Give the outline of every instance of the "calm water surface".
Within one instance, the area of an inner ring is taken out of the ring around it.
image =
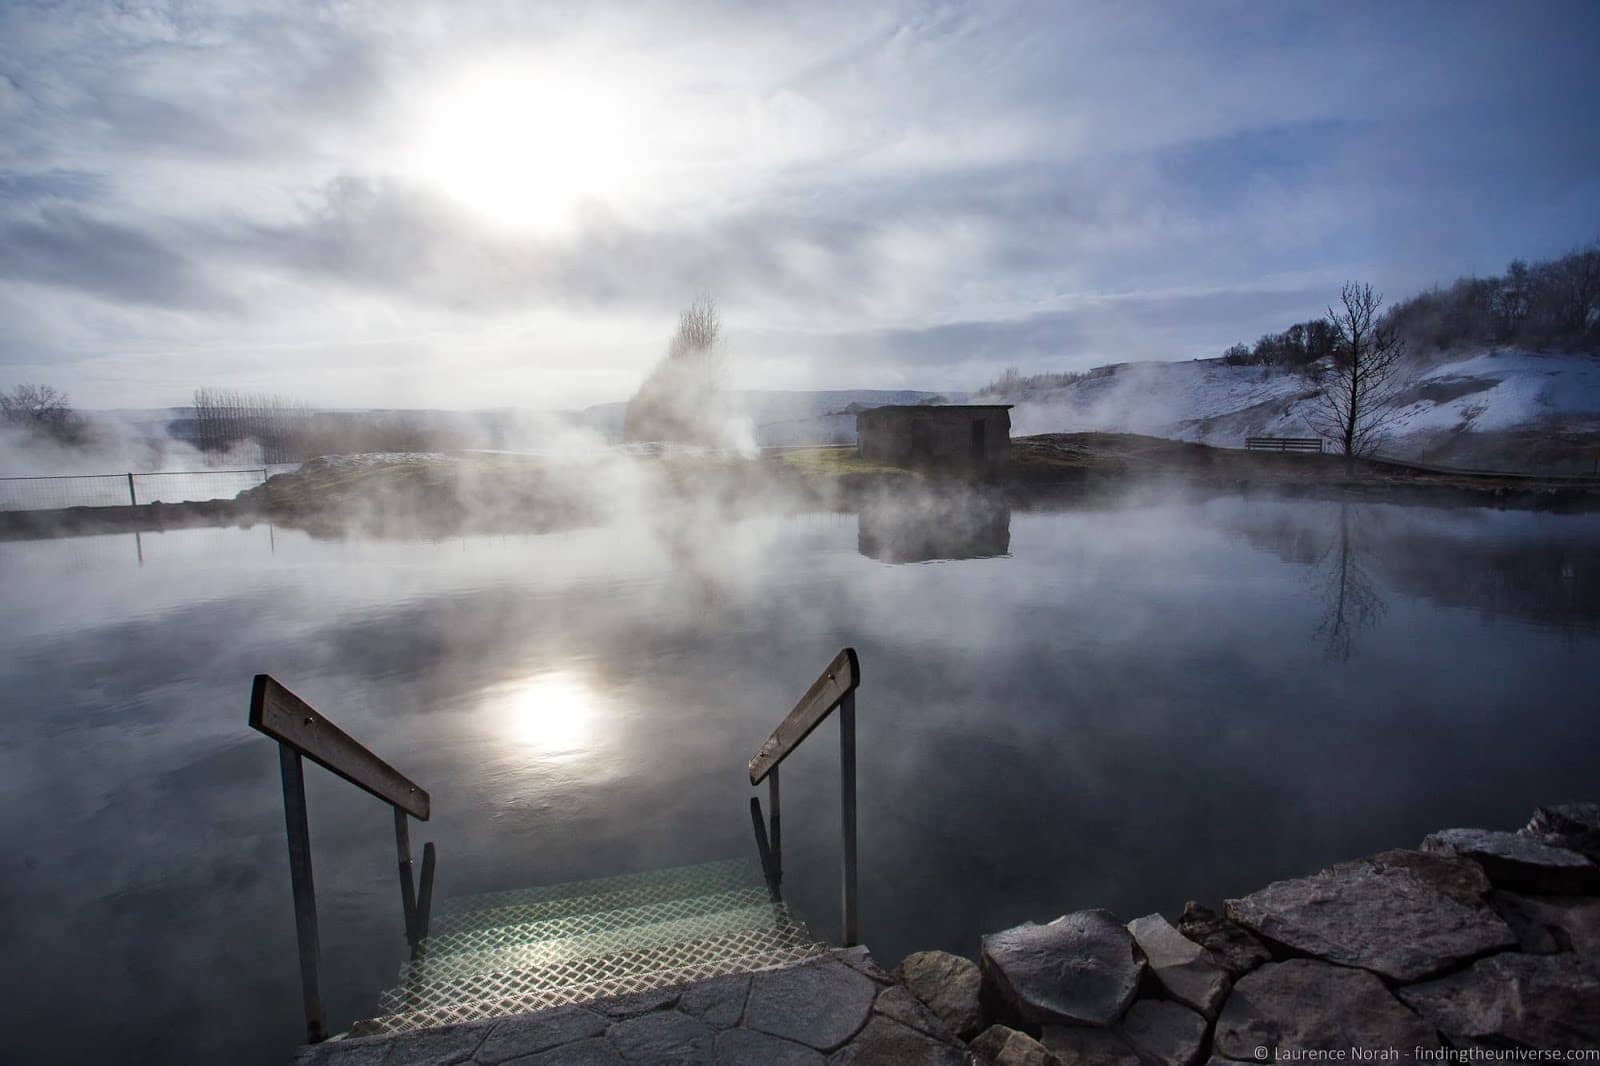
[[[1600,740],[1600,518],[1221,498],[1217,501],[985,517],[966,551],[946,533],[897,551],[882,516],[822,515],[712,526],[682,518],[556,535],[420,542],[324,541],[265,527],[0,544],[3,839],[0,909],[9,978],[0,1017],[23,1062],[33,1041],[68,1033],[81,1060],[285,1062],[301,1027],[276,751],[245,725],[250,676],[269,671],[433,792],[435,819],[412,836],[437,842],[439,897],[751,854],[744,761],[839,646],[858,647],[865,677],[858,704],[863,936],[886,964],[925,946],[975,954],[981,932],[1092,905],[1129,917],[1237,893],[1457,823],[1515,827],[1537,802],[1594,795]],[[390,816],[384,806],[313,767],[308,773],[329,1017],[338,1028],[369,1011],[404,954]],[[784,766],[786,892],[822,935],[837,936],[837,741],[824,729]],[[884,559],[999,552],[998,556],[897,565]]]

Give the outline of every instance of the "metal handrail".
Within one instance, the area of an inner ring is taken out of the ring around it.
[[[779,765],[838,707],[840,730],[843,946],[853,946],[859,942],[857,874],[855,720],[855,691],[860,683],[860,664],[855,649],[846,647],[834,659],[748,762],[750,784],[757,787],[764,778],[769,783],[770,827],[763,825],[759,798],[751,797],[751,808],[763,865],[775,896],[782,876]]]
[[[406,933],[413,959],[427,934],[436,861],[434,844],[425,842],[419,886],[413,881],[407,815],[427,822],[431,813],[431,798],[427,792],[348,735],[272,677],[263,673],[254,677],[249,714],[249,726],[278,741],[308,1043],[318,1043],[328,1036],[320,991],[320,952],[302,760],[307,758],[390,805],[393,811]]]

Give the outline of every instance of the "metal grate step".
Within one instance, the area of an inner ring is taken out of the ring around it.
[[[378,1016],[355,1025],[357,1034],[389,1033],[502,1016],[680,984],[709,977],[788,965],[828,950],[783,904],[772,901],[756,865],[735,861],[470,897],[440,911],[417,959],[402,965],[399,984],[379,997]]]
[[[453,914],[461,911],[509,906],[617,891],[640,886],[662,886],[675,883],[687,883],[696,885],[747,884],[751,876],[760,876],[756,864],[745,857],[588,879],[454,897],[439,904],[438,915]]]
[[[795,924],[663,944],[644,949],[574,960],[569,963],[479,974],[438,982],[396,987],[380,996],[379,1016],[357,1025],[359,1033],[395,1032],[527,1012],[554,1006],[582,1003],[598,998],[671,986],[724,974],[747,972],[789,964],[824,953],[828,946],[815,940],[802,926]]]
[[[771,898],[766,888],[747,888],[710,895],[683,898],[608,911],[588,912],[554,919],[484,927],[438,935],[430,933],[426,941],[426,962],[435,971],[446,959],[457,956],[473,956],[510,949],[538,948],[551,951],[560,950],[572,955],[582,954],[584,943],[648,927],[690,919],[701,919],[712,932],[721,914],[755,910],[771,921]]]
[[[433,912],[430,921],[430,935],[544,921],[596,912],[604,912],[764,885],[758,866],[744,859],[578,882],[470,896],[453,900]]]
[[[380,996],[380,1010],[395,1010],[419,996],[431,1003],[450,1003],[498,992],[506,987],[543,988],[585,983],[600,978],[650,972],[666,968],[802,944],[814,940],[802,924],[791,920],[779,904],[776,917],[769,912],[763,924],[691,934],[707,927],[689,922],[654,937],[644,931],[639,945],[619,946],[613,951],[571,956],[556,955],[524,965],[459,972],[447,964],[446,972],[436,977],[430,970],[428,960],[403,966],[401,985]]]

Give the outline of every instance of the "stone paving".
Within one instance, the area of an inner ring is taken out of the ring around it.
[[[295,1066],[546,1066],[581,1066],[634,1063],[734,1066],[822,1066],[826,1064],[959,1066],[976,1061],[945,1025],[874,962],[864,949],[838,949],[819,959],[784,968],[716,978],[694,984],[491,1021],[426,1030],[405,1035],[335,1040],[301,1049]]]

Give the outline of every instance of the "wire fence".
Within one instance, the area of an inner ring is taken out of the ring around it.
[[[269,474],[266,467],[240,470],[228,470],[10,477],[0,478],[0,511],[19,511],[87,507],[121,506],[231,499],[242,491],[262,484]]]

